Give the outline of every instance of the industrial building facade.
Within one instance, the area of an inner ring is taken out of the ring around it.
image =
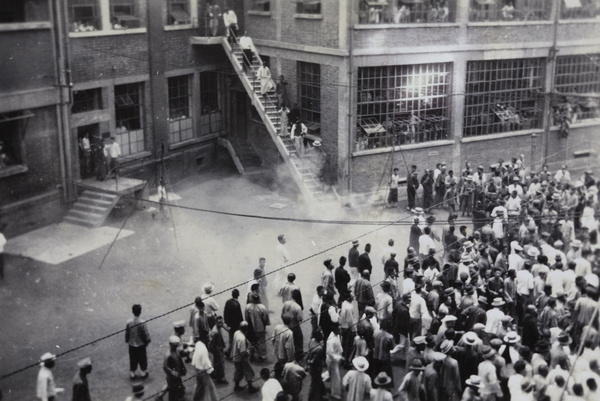
[[[342,195],[375,193],[382,189],[382,178],[394,167],[416,164],[421,171],[443,161],[458,172],[467,160],[476,165],[487,165],[522,154],[534,170],[546,162],[552,169],[564,163],[575,170],[598,165],[597,154],[600,141],[600,4],[592,0],[459,0],[437,1],[420,0],[224,1],[210,2],[236,10],[241,31],[246,30],[275,77],[286,76],[290,97],[330,162],[326,178]],[[173,181],[212,166],[219,137],[230,136],[249,142],[266,166],[279,164],[281,157],[242,87],[217,37],[193,42],[208,35],[207,2],[199,0],[9,0],[0,4],[0,139],[2,143],[0,171],[0,220],[9,224],[9,236],[61,219],[77,197],[76,183],[95,179],[95,159],[86,154],[83,144],[86,137],[93,148],[108,136],[114,137],[122,149],[121,174],[157,184],[157,161],[164,155]],[[217,35],[223,35],[222,19]]]

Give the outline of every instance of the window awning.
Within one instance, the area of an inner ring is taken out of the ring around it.
[[[10,121],[19,120],[29,118],[34,116],[34,114],[29,110],[21,110],[21,111],[2,113],[0,113],[0,123],[2,123]]]

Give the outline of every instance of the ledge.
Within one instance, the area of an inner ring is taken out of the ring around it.
[[[580,128],[584,128],[598,126],[600,125],[600,118],[596,118],[594,119],[584,119],[577,122],[571,124],[570,129],[572,131]],[[560,130],[560,126],[558,125],[553,125],[548,129],[551,131],[556,131]]]
[[[467,143],[498,139],[525,136],[535,134],[541,134],[544,132],[543,129],[529,129],[531,130],[514,131],[503,133],[484,135],[473,137],[462,138],[460,143]]]
[[[16,31],[29,30],[33,30],[52,29],[52,24],[48,21],[42,21],[38,22],[32,22],[10,23],[0,23],[0,32],[5,31]]]
[[[452,28],[461,26],[459,23],[406,23],[404,24],[358,24],[354,25],[354,30],[364,30],[387,29],[399,29],[422,28],[429,28],[433,27],[440,28]]]
[[[132,155],[124,156],[119,159],[119,164],[124,164],[138,160],[150,157],[153,154],[149,151],[141,151],[143,152],[139,152]]]
[[[521,26],[526,25],[524,26],[537,25],[552,25],[555,23],[552,21],[525,21],[522,20],[518,21],[498,21],[476,22],[468,22],[467,25],[469,27],[480,27],[501,26]]]
[[[180,25],[165,25],[164,27],[164,31],[176,31],[183,30],[196,29],[197,27],[196,25],[192,24],[184,24]]]
[[[591,18],[587,19],[563,19],[559,20],[559,25],[578,24],[584,23],[589,24],[599,24],[600,22],[600,18]]]
[[[146,28],[131,28],[133,29],[113,30],[102,30],[87,32],[69,32],[69,37],[72,38],[90,37],[111,36],[133,34],[139,34],[146,33]]]
[[[449,146],[454,145],[454,141],[450,140],[441,140],[439,141],[425,142],[417,144],[402,145],[398,146],[378,148],[365,150],[356,151],[352,152],[352,156],[363,156],[377,154],[387,153],[393,151],[401,151],[419,149],[436,147]]]
[[[28,172],[28,168],[27,166],[23,164],[18,164],[20,165],[16,165],[10,166],[0,169],[0,178],[3,178],[11,176]]]
[[[316,14],[300,13],[296,13],[292,16],[297,19],[301,19],[318,20],[323,20],[323,18],[322,14]]]
[[[218,132],[214,134],[206,135],[204,136],[191,139],[173,144],[169,145],[169,150],[174,150],[195,145],[215,139],[216,139],[221,136]]]
[[[261,16],[271,17],[271,11],[264,11],[252,10],[248,10],[248,15]]]

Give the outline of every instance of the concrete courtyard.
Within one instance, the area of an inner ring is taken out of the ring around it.
[[[189,318],[188,308],[207,280],[215,283],[216,301],[223,307],[233,287],[239,287],[243,307],[253,271],[262,255],[267,258],[267,271],[273,271],[278,233],[286,234],[293,265],[268,277],[271,285],[290,272],[295,272],[303,294],[306,318],[315,287],[319,284],[323,259],[332,258],[336,264],[340,256],[347,254],[352,239],[360,237],[362,253],[365,242],[371,242],[374,272],[371,282],[378,283],[384,278],[380,258],[389,238],[395,238],[400,259],[404,257],[408,239],[408,225],[392,226],[375,225],[382,221],[403,219],[409,222],[405,208],[387,209],[379,207],[346,208],[335,202],[304,205],[296,203],[294,191],[282,189],[260,175],[248,178],[240,176],[231,169],[186,178],[171,189],[177,197],[168,220],[153,219],[151,210],[135,211],[129,216],[111,217],[103,229],[111,229],[99,235],[97,229],[87,229],[75,239],[69,227],[60,226],[42,235],[33,233],[9,240],[5,280],[0,283],[0,301],[3,311],[0,317],[0,376],[25,368],[20,372],[0,380],[0,388],[6,400],[34,401],[38,359],[45,351],[58,354],[78,348],[58,358],[54,372],[57,386],[67,389],[58,399],[71,399],[71,380],[77,371],[76,362],[87,355],[92,358],[94,369],[89,378],[92,400],[121,400],[130,395],[131,383],[128,376],[128,354],[123,331],[133,303],[142,303],[142,319],[158,317],[147,324],[152,340],[148,349],[150,377],[144,381],[147,400],[166,383],[161,360],[168,348],[167,340],[172,331],[172,322]],[[327,224],[285,221],[202,212],[192,209],[204,209],[239,214],[280,218],[359,221],[370,220],[373,224]],[[261,399],[259,394],[233,393],[233,365],[227,361],[226,369],[230,385],[216,387],[221,399]],[[73,244],[73,254],[60,263],[44,263],[44,255],[56,253],[66,245]],[[270,298],[274,311],[267,337],[279,320],[280,306],[272,286]],[[23,242],[39,249],[39,259],[22,255]],[[272,368],[275,361],[272,355],[266,363],[254,365],[256,376],[262,367]],[[187,396],[190,401],[195,380],[186,380]],[[311,324],[306,323],[303,328],[307,343]],[[310,378],[304,381],[304,393],[308,389]],[[118,240],[112,242],[122,226],[123,230]],[[400,369],[396,374],[396,387],[400,382]],[[192,378],[192,368],[186,378]]]

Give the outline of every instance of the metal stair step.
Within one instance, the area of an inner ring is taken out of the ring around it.
[[[113,204],[113,201],[100,198],[91,198],[83,195],[78,198],[78,201],[85,202],[85,203],[101,205],[105,205],[109,206]]]

